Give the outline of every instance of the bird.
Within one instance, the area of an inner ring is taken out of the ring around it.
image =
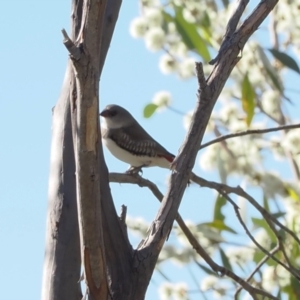
[[[164,148],[164,147],[151,137],[129,112],[124,108],[115,104],[108,105],[101,111],[100,115],[103,119],[101,126],[101,130],[102,140],[104,144],[114,157],[122,161],[129,164],[130,166],[126,173],[135,173],[142,172],[142,167],[149,167],[158,166],[158,167],[170,169],[175,156]]]

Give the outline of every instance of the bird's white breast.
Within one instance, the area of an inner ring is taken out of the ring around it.
[[[114,141],[109,138],[104,138],[106,139],[102,139],[102,140],[104,144],[111,153],[114,156],[118,159],[134,167],[147,166],[158,166],[160,167],[169,169],[170,167],[170,162],[166,159],[163,157],[157,157],[139,156],[132,154],[118,146]],[[109,124],[110,120],[108,120],[104,119],[101,124],[102,129],[103,128],[119,128],[114,124]]]
[[[118,159],[124,162],[129,164],[134,167],[139,167],[144,165],[147,166],[158,166],[164,168],[170,168],[170,163],[165,158],[161,157],[154,157],[140,156],[134,155],[118,146],[114,141],[108,138],[109,139],[103,139],[103,142],[109,151]]]

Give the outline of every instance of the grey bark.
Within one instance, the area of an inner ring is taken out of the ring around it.
[[[43,276],[42,300],[66,299],[75,300],[81,299],[81,291],[78,282],[80,275],[80,259],[79,236],[77,213],[75,181],[75,169],[73,145],[73,141],[71,127],[71,119],[69,95],[69,88],[72,75],[72,67],[69,65],[66,72],[61,95],[53,111],[52,142],[50,164],[49,189],[48,196],[48,212],[46,230],[46,241]]]

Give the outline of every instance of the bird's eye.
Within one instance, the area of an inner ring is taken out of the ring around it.
[[[111,116],[109,117],[114,117],[117,113],[117,111],[115,110],[111,110],[109,114]]]

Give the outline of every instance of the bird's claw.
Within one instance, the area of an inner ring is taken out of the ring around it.
[[[141,169],[145,166],[143,164],[142,166],[136,167],[131,166],[125,173],[128,174],[133,175],[141,173],[141,175],[143,174],[143,170]]]

